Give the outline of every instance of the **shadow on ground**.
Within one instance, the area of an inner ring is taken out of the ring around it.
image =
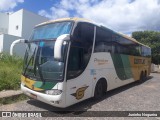
[[[140,85],[147,81],[152,79],[153,77],[154,76],[149,76],[147,80],[143,82],[139,83],[141,82],[137,82],[131,83],[126,85],[115,89],[107,92],[101,99],[97,100],[95,100],[91,98],[81,102],[73,105],[69,107],[65,108],[57,108],[42,102],[37,100],[31,99],[27,101],[27,103],[37,107],[40,108],[44,109],[45,110],[55,114],[59,114],[59,116],[66,114],[80,115],[81,114],[87,111],[92,108],[92,106],[100,102],[109,97],[113,96],[126,90],[136,86],[139,85]]]

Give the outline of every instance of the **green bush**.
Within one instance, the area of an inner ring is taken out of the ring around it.
[[[1,53],[0,56],[0,91],[4,90],[8,90],[10,89],[15,90],[20,88],[20,77],[22,69],[23,63],[23,62],[22,58],[15,56],[10,56],[10,55],[5,53]]]

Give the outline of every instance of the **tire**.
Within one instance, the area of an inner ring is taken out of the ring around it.
[[[96,85],[94,95],[94,99],[99,99],[103,97],[101,96],[103,96],[105,92],[104,83],[102,80],[99,80]]]
[[[145,71],[144,77],[144,81],[148,80],[147,79],[147,72]]]
[[[145,81],[145,74],[142,72],[141,71],[140,78],[139,82],[141,83]]]

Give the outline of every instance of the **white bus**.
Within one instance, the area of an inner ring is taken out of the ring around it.
[[[118,33],[111,30],[102,26],[100,26],[84,19],[76,18],[68,18],[64,19],[60,19],[43,23],[38,25],[35,27],[31,36],[27,43],[27,48],[24,59],[24,65],[23,72],[21,78],[21,88],[24,93],[29,96],[33,98],[54,106],[64,108],[89,98],[93,97],[97,98],[101,98],[105,92],[127,84],[139,80],[144,81],[150,73],[151,57],[151,50],[149,47],[138,42],[134,39]]]

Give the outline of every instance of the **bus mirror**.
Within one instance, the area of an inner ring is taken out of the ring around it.
[[[56,41],[54,47],[54,59],[59,60],[63,59],[62,58],[62,50],[63,42],[70,39],[70,35],[68,34],[64,34],[60,36],[56,39]]]

